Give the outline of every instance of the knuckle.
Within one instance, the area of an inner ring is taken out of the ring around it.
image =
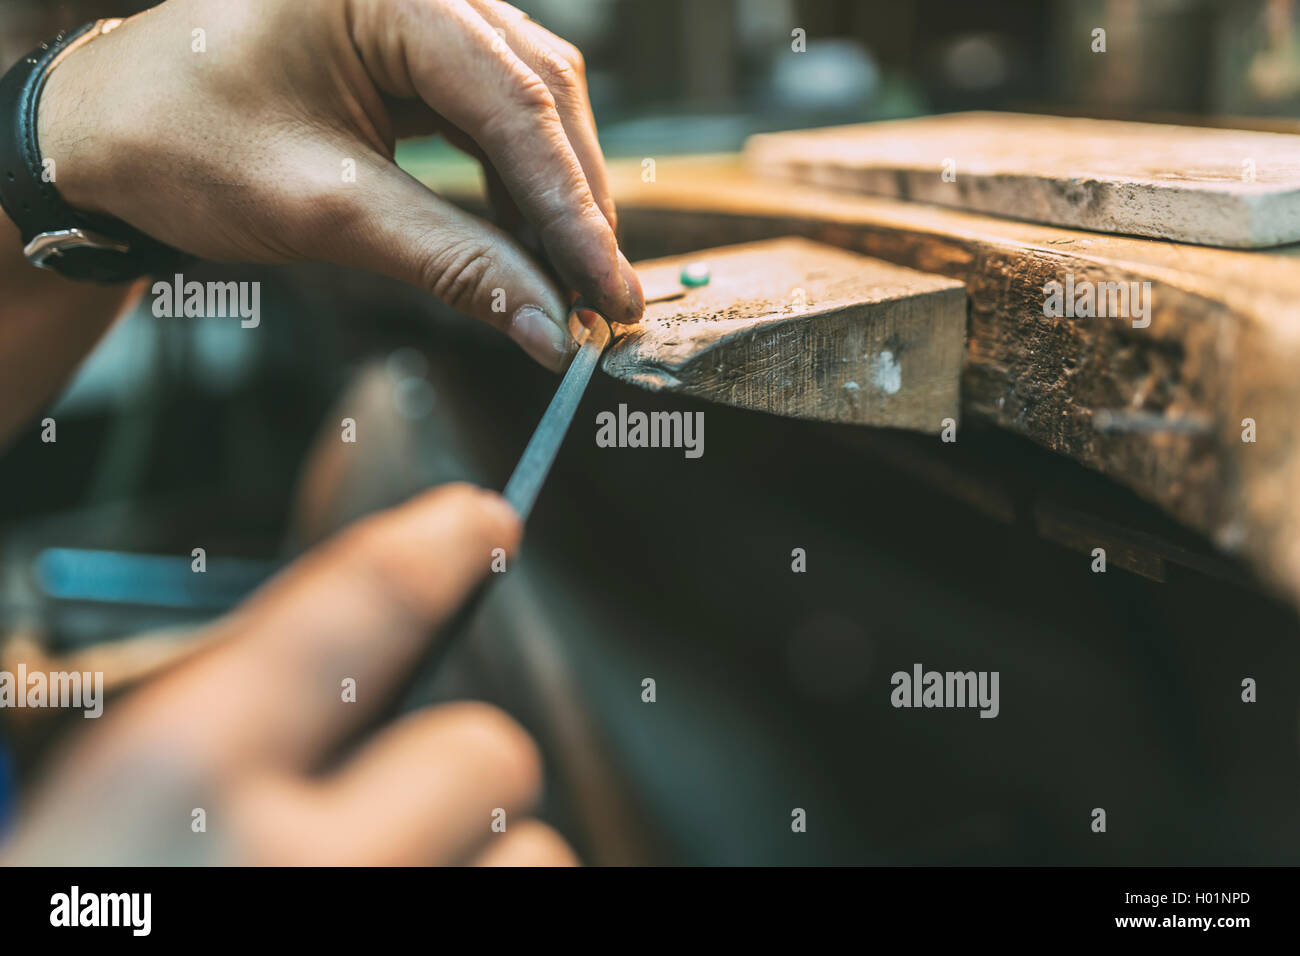
[[[581,74],[576,64],[564,51],[548,48],[541,52],[538,65],[538,75],[556,98],[580,92],[582,88]]]
[[[503,73],[487,96],[479,98],[471,110],[469,121],[480,133],[474,139],[486,138],[489,142],[507,143],[539,125],[546,125],[557,113],[556,99],[544,78],[511,52],[497,62]]]
[[[580,78],[585,78],[587,72],[585,58],[578,47],[566,41],[558,40],[560,53],[567,62],[575,75]]]
[[[424,252],[419,259],[422,263],[420,279],[422,286],[440,300],[454,308],[464,312],[472,312],[475,306],[491,288],[491,278],[497,270],[491,250],[479,240],[454,240],[448,243],[442,235],[423,241]]]
[[[557,107],[556,100],[550,85],[545,78],[532,69],[519,71],[513,86],[513,104],[527,114],[550,113],[555,111]]]
[[[543,124],[556,113],[557,107],[555,96],[543,77],[516,58],[509,66],[503,94],[484,108],[479,126],[487,136],[500,139],[517,136],[522,128]]]

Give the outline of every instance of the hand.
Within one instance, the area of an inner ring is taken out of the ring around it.
[[[637,321],[644,307],[639,281],[616,245],[614,209],[577,50],[504,3],[484,0],[169,0],[72,53],[52,72],[40,101],[38,134],[43,155],[55,161],[56,186],[71,206],[116,216],[165,242],[212,260],[275,263],[316,259],[388,274],[426,289],[450,305],[505,331],[538,361],[558,370],[575,348],[567,326],[567,299],[519,243],[501,230],[446,203],[393,164],[393,148],[399,131],[440,129],[484,160],[490,191],[503,205],[518,210],[535,232],[562,281],[612,321]]]
[[[454,863],[566,865],[575,859],[563,839],[542,824],[523,818],[540,787],[540,760],[534,744],[509,717],[483,704],[450,704],[411,715],[382,731],[339,766],[320,772],[337,747],[375,716],[402,675],[415,664],[437,624],[449,616],[488,569],[494,547],[514,552],[521,533],[518,518],[497,495],[453,484],[365,520],[296,563],[214,627],[213,647],[115,705],[68,751],[44,789],[35,795],[2,862],[13,864],[425,864]],[[343,679],[355,679],[355,704],[343,701]],[[205,812],[206,833],[192,830],[195,809]],[[493,831],[493,814],[505,810],[506,831]]]

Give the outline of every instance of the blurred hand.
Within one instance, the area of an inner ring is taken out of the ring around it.
[[[494,547],[513,553],[521,534],[518,518],[498,495],[452,484],[359,523],[286,570],[216,626],[212,648],[107,709],[95,728],[77,740],[33,799],[1,861],[8,864],[443,864],[568,865],[573,853],[554,831],[524,817],[540,788],[540,759],[532,741],[508,716],[483,704],[448,704],[409,716],[381,731],[341,764],[321,771],[340,746],[373,718],[425,649],[429,636],[456,608],[488,569]],[[205,811],[206,832],[192,829],[196,809]],[[355,680],[355,702],[343,701],[346,678]],[[499,810],[505,810],[506,831],[492,829]]]
[[[44,156],[55,160],[57,189],[72,206],[115,216],[174,246],[217,261],[281,262],[320,260],[377,271],[420,286],[456,308],[504,330],[544,366],[560,369],[574,347],[567,325],[567,299],[520,244],[504,231],[451,206],[393,164],[394,139],[402,133],[439,130],[484,161],[488,188],[498,209],[530,226],[562,280],[609,319],[636,322],[644,307],[639,281],[615,243],[615,211],[591,113],[579,51],[497,0],[170,0],[80,48],[53,71],[41,99],[38,134]]]

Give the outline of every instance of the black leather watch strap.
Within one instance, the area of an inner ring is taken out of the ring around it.
[[[142,233],[119,219],[80,212],[65,203],[53,182],[46,182],[37,133],[37,110],[45,80],[60,58],[104,32],[109,21],[97,21],[60,34],[21,59],[0,80],[0,206],[19,228],[30,261],[71,278],[103,282],[126,281],[157,272],[170,272],[191,257]]]

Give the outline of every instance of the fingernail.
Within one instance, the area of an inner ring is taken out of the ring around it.
[[[628,313],[626,319],[630,322],[635,322],[639,320],[644,311],[645,306],[644,295],[640,281],[635,270],[620,250],[618,254],[621,272],[627,289],[631,309]]]
[[[566,366],[569,357],[576,348],[576,344],[565,328],[561,327],[554,322],[540,309],[535,306],[528,305],[520,307],[513,315],[507,330],[508,335],[538,362],[553,371],[560,371]]]

